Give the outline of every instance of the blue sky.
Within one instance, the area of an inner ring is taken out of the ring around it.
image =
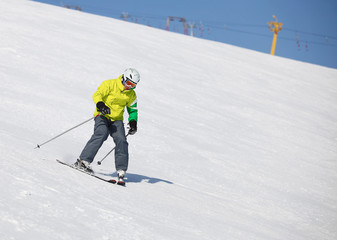
[[[334,68],[337,68],[337,0],[228,0],[133,0],[37,0],[40,2],[53,4],[59,6],[69,5],[80,6],[83,11],[114,18],[121,19],[122,12],[129,13],[128,21],[165,29],[167,16],[182,17],[186,19],[187,23],[193,23],[197,26],[194,30],[195,37],[218,41],[266,53],[270,53],[273,37],[273,33],[269,31],[267,22],[274,20],[272,16],[276,16],[279,22],[283,22],[283,28],[278,35],[275,55]],[[170,24],[170,31],[184,33],[183,23],[173,20]]]

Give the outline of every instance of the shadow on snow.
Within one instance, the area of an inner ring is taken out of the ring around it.
[[[169,184],[173,184],[173,182],[166,180],[158,178],[150,177],[138,174],[128,173],[127,172],[126,178],[127,182],[131,182],[135,183],[146,182],[151,184],[155,184],[156,183],[161,182]],[[112,174],[98,173],[101,175],[109,176],[113,177],[117,177],[117,173],[116,172]]]
[[[157,182],[162,182],[170,184],[172,184],[174,183],[170,181],[157,178],[150,177],[142,175],[137,174],[127,173],[127,181],[130,182],[146,182],[152,184],[159,183]]]

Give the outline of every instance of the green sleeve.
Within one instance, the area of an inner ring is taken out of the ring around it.
[[[138,121],[138,113],[137,102],[137,98],[134,102],[127,106],[127,109],[129,116],[128,120],[129,122],[135,120],[133,121]]]

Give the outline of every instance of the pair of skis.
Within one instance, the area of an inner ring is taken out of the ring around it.
[[[119,185],[124,186],[125,186],[125,181],[122,179],[117,179],[119,180],[113,179],[106,179],[94,174],[94,173],[87,172],[82,170],[78,168],[72,164],[69,164],[57,159],[56,160],[57,162],[63,165],[65,165],[79,171],[96,178],[103,181],[110,183]]]

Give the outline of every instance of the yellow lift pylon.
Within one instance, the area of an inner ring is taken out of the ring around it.
[[[276,20],[272,22],[268,22],[269,28],[271,32],[274,32],[274,34],[272,46],[271,51],[271,55],[274,55],[275,54],[275,50],[276,46],[277,36],[278,32],[282,30],[283,23],[279,23],[275,15],[273,15],[273,18]]]

